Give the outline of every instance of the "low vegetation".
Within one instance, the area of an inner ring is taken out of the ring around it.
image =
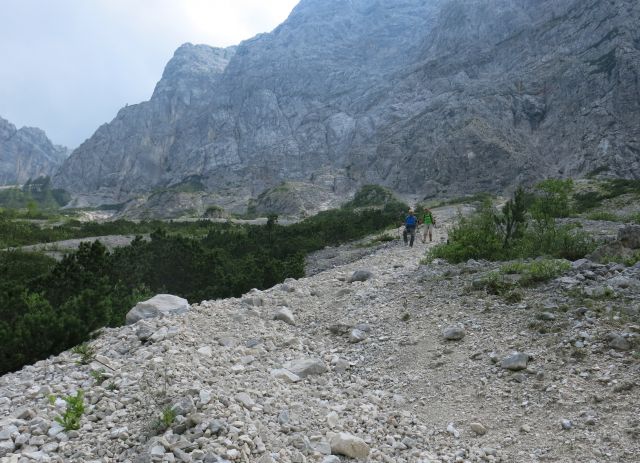
[[[76,430],[80,430],[80,420],[85,411],[84,402],[84,393],[81,389],[77,391],[76,396],[69,396],[62,398],[66,403],[66,408],[64,414],[55,418],[55,421],[59,423],[63,427],[65,431]],[[56,400],[56,396],[51,396],[49,397],[51,404],[54,404]]]
[[[519,188],[512,198],[500,210],[496,210],[489,201],[485,201],[479,209],[478,213],[470,217],[460,217],[457,225],[449,232],[449,243],[436,246],[431,252],[427,259],[442,258],[455,263],[473,259],[483,259],[495,261],[530,258],[541,256],[574,260],[583,256],[595,249],[596,243],[575,225],[557,225],[555,218],[568,215],[571,209],[570,202],[571,181],[559,180],[548,180],[538,185],[535,190],[528,192]]]
[[[389,202],[384,207],[359,209],[347,208],[323,212],[294,225],[282,226],[273,215],[265,226],[219,224],[203,221],[184,225],[151,222],[137,224],[121,221],[104,224],[85,224],[81,231],[95,235],[108,229],[112,235],[147,229],[154,224],[159,225],[147,241],[138,236],[129,246],[109,252],[99,241],[81,244],[78,251],[66,255],[59,263],[43,255],[14,251],[0,252],[0,339],[0,374],[20,368],[24,365],[75,346],[80,362],[89,363],[93,355],[84,343],[92,332],[104,326],[117,326],[123,324],[126,313],[139,301],[158,293],[169,293],[184,297],[193,302],[210,299],[239,296],[252,288],[266,289],[290,277],[303,277],[306,254],[324,247],[358,239],[397,223],[399,213],[408,206],[397,202]],[[60,227],[64,233],[77,233],[72,224]],[[7,228],[0,227],[0,240],[16,240],[5,235]],[[17,225],[11,221],[6,221],[9,227]]]

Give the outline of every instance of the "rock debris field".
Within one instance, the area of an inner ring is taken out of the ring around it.
[[[474,281],[500,265],[484,262],[419,264],[430,244],[404,247],[398,239],[307,278],[289,280],[266,291],[252,291],[240,298],[193,303],[185,314],[141,320],[118,329],[106,329],[90,344],[96,353],[85,365],[78,363],[80,356],[69,351],[0,378],[0,459],[3,463],[52,462],[302,462],[335,463],[343,461],[413,462],[640,462],[640,422],[638,336],[639,268],[596,264],[587,260],[575,262],[566,274],[541,286],[524,289],[520,301],[513,303],[474,287]],[[78,430],[66,431],[54,420],[65,412],[65,397],[73,396],[82,389],[85,407]],[[442,239],[446,227],[440,227],[433,241]]]

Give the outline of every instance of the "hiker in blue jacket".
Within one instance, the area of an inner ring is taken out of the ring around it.
[[[403,239],[406,246],[408,243],[411,248],[414,243],[418,221],[418,220],[414,213],[414,209],[409,209],[408,214],[404,222],[405,228],[403,234]],[[410,240],[408,239],[408,235],[410,235]]]

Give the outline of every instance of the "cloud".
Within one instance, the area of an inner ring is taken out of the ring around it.
[[[3,14],[0,19],[0,115],[17,125],[37,126],[43,128],[54,142],[74,147],[92,134],[98,126],[112,119],[122,106],[148,99],[166,64],[177,47],[185,42],[204,43],[215,46],[229,46],[260,33],[272,30],[287,17],[298,0],[59,0],[53,1],[31,0],[3,0]]]

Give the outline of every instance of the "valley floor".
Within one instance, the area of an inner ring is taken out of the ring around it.
[[[343,432],[361,438],[346,453],[358,454],[367,443],[370,461],[399,462],[640,462],[640,375],[640,360],[631,348],[612,348],[613,331],[637,343],[638,326],[631,315],[638,304],[640,291],[635,284],[640,270],[602,266],[572,270],[566,279],[523,291],[523,300],[510,305],[500,298],[469,289],[477,275],[498,265],[484,262],[419,264],[430,243],[406,247],[395,241],[356,258],[340,260],[341,251],[334,248],[333,262],[314,276],[286,282],[266,291],[253,291],[241,298],[197,303],[186,316],[151,320],[105,332],[92,343],[98,355],[90,366],[78,365],[70,351],[0,379],[0,461],[111,462],[175,461],[326,462],[348,461],[328,456]],[[86,392],[86,407],[80,430],[65,432],[52,419],[61,413],[60,400],[50,405],[49,396],[65,397],[80,388]],[[612,285],[627,278],[616,290],[617,299],[588,301],[576,295],[587,284]],[[518,350],[530,360],[518,371],[503,368],[503,359]],[[455,217],[454,207],[435,215],[442,220],[433,240],[438,243]],[[171,404],[178,414],[167,431],[155,420]],[[371,271],[371,278],[349,283],[349,278],[357,270]],[[459,340],[444,340],[443,329],[456,326]],[[102,370],[107,379],[99,385],[91,370]],[[290,310],[294,325],[273,318],[275,313],[287,319]],[[592,280],[577,277],[588,271],[596,275]]]

